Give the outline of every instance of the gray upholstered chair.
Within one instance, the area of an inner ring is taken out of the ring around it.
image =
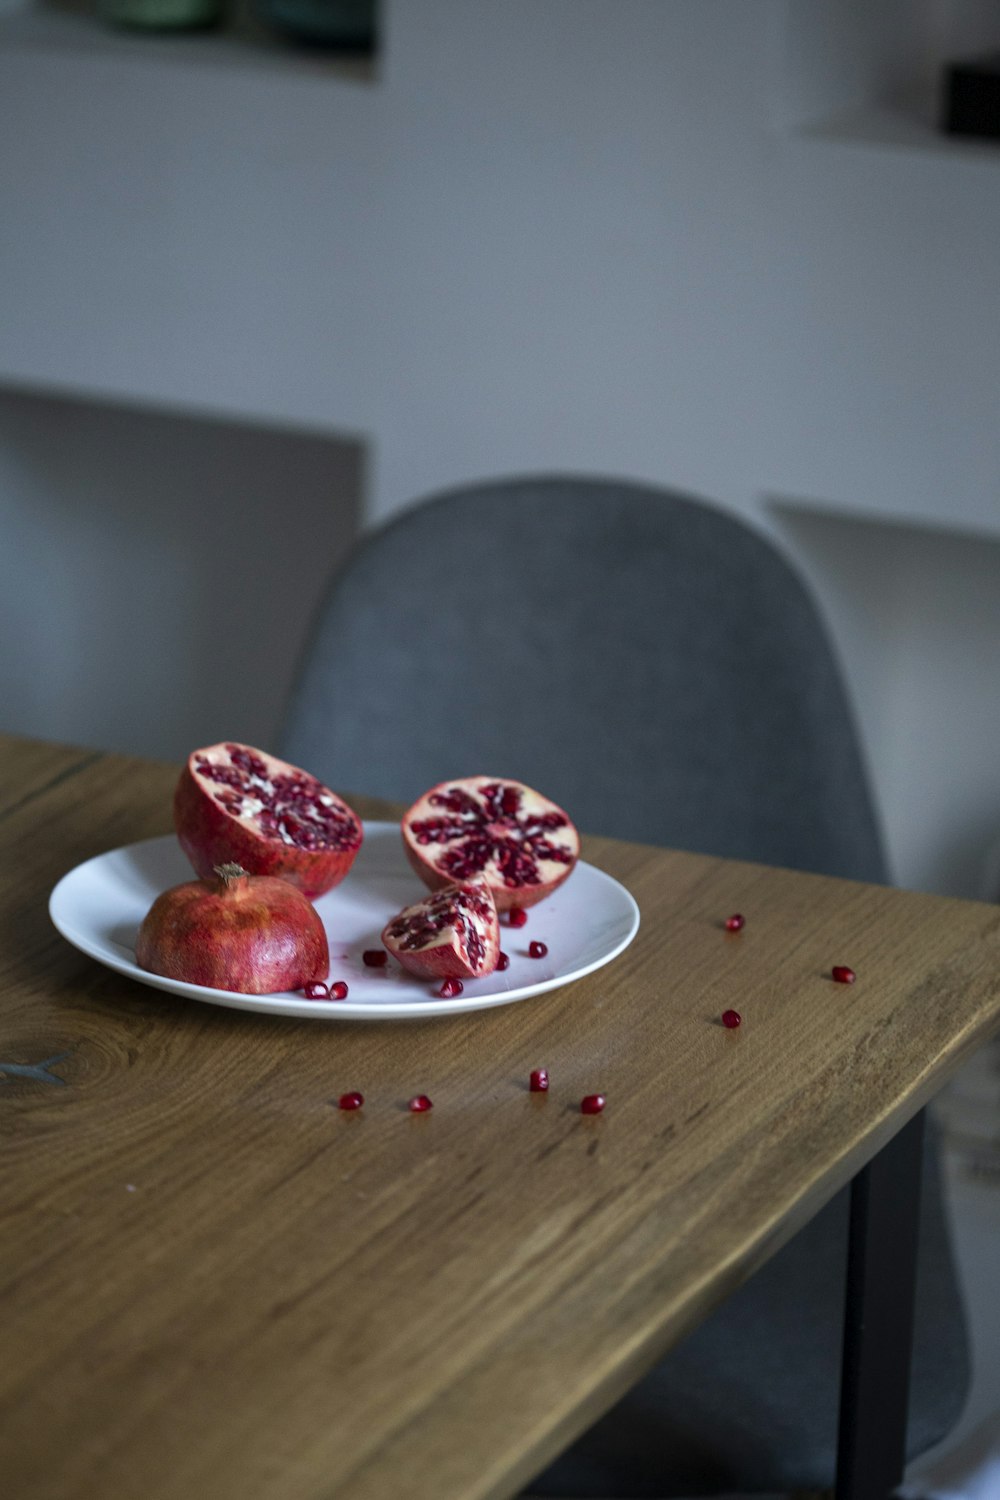
[[[564,804],[587,831],[878,882],[885,879],[882,853],[849,708],[822,624],[801,583],[774,547],[746,524],[711,506],[647,486],[572,478],[539,478],[486,484],[438,497],[405,513],[363,541],[330,589],[292,696],[282,752],[338,787],[410,801],[440,779],[480,771],[517,776]],[[827,1487],[835,1467],[847,1214],[846,1190],[530,1487],[546,1496],[685,1496]],[[926,1154],[909,1443],[911,1456],[940,1439],[960,1413],[967,1385],[967,1349],[932,1142]]]

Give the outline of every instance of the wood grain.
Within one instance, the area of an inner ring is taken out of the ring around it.
[[[47,892],[65,870],[100,850],[169,830],[174,768],[104,756],[73,765],[73,752],[19,747],[0,802],[0,1061],[25,1066],[62,1054],[60,1085],[0,1073],[3,1359],[0,1369],[0,1463],[4,1492],[23,1500],[315,1500],[510,1496],[811,1215],[1000,1023],[1000,909],[604,840],[586,840],[584,855],[632,889],[644,916],[637,942],[610,967],[563,990],[514,1006],[441,1020],[377,1025],[291,1022],[177,1000],[108,972],[71,949],[47,923]],[[604,1116],[581,1117],[579,1098],[599,1089],[609,1097]],[[550,1094],[529,1095],[526,1076],[535,1065],[550,1069]],[[343,1115],[334,1102],[349,1087],[366,1094],[364,1111]],[[435,1100],[430,1115],[410,1116],[405,1101],[422,1090]],[[743,933],[726,934],[722,921],[734,909],[748,916]],[[857,970],[852,988],[830,981],[835,962]],[[745,1020],[731,1033],[717,1019],[731,1005]],[[544,937],[544,907],[525,932]]]
[[[24,805],[42,792],[100,757],[99,752],[52,744],[7,735],[0,737],[0,818],[6,817],[16,806]]]

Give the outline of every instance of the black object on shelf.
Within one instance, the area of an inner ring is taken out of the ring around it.
[[[944,129],[949,134],[1000,140],[1000,52],[989,56],[949,65],[946,74]]]
[[[370,56],[377,46],[377,20],[375,0],[256,0],[256,13],[264,24],[301,46]]]

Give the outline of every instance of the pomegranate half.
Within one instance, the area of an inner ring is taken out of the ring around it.
[[[174,820],[179,842],[198,875],[207,879],[219,863],[236,862],[251,874],[281,877],[313,899],[337,885],[348,873],[364,839],[361,821],[347,804],[311,774],[243,743],[226,742],[193,751],[178,781],[174,801]]]
[[[558,805],[518,781],[485,776],[477,776],[438,784],[416,801],[402,818],[402,835],[408,859],[422,880],[434,890],[449,882],[466,882],[480,875],[487,881],[499,911],[530,907],[551,894],[570,875],[579,855],[579,834],[566,813]]]
[[[237,864],[220,864],[212,879],[185,882],[160,894],[139,926],[135,947],[137,963],[147,971],[192,984],[249,994],[266,994],[303,988],[307,983],[325,979],[329,971],[328,944],[323,922],[307,897],[285,880],[266,876],[250,876]]]
[[[425,979],[470,979],[493,972],[497,966],[500,938],[497,910],[489,888],[484,880],[464,885],[450,885],[405,908],[387,924],[382,933],[382,941],[388,951],[411,973]]]

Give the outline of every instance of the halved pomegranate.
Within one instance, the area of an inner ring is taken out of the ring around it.
[[[179,842],[197,873],[207,879],[219,863],[236,862],[251,874],[283,877],[312,900],[335,886],[347,875],[364,839],[361,821],[348,805],[312,775],[273,756],[243,744],[228,742],[193,751],[178,781],[174,802],[174,820]]]
[[[137,963],[147,971],[197,985],[249,994],[264,994],[299,989],[325,979],[329,970],[328,944],[322,920],[308,898],[285,880],[248,875],[238,864],[221,864],[209,880],[192,880],[166,890],[157,897],[138,929],[135,947]]]
[[[387,924],[381,935],[384,945],[410,973],[425,979],[470,979],[492,973],[497,966],[500,936],[496,907],[488,885],[482,880],[465,885],[451,885],[404,909]]]
[[[414,803],[402,819],[402,834],[407,856],[421,879],[432,889],[482,876],[490,885],[498,910],[530,907],[552,893],[570,875],[579,855],[579,834],[566,813],[556,804],[520,782],[484,775],[438,784]]]

